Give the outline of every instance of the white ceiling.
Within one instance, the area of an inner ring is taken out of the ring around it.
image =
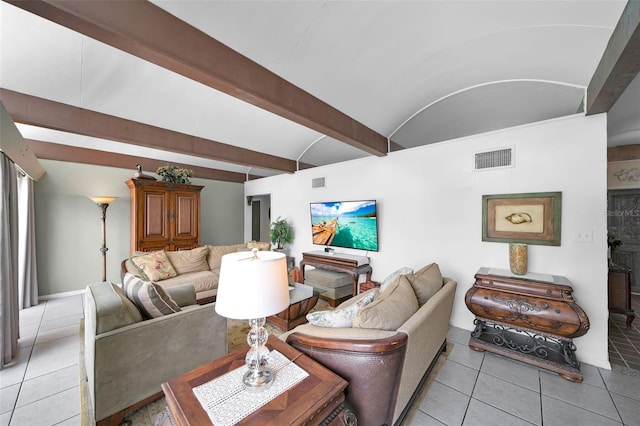
[[[368,127],[406,148],[487,131],[576,113],[613,30],[625,6],[625,0],[587,1],[175,1],[153,1],[153,3],[263,66]],[[2,88],[310,164],[321,165],[372,155],[339,141],[49,21],[6,3],[0,2],[0,84]],[[24,125],[18,127],[25,138],[157,159],[168,162],[266,176],[277,172]],[[638,77],[610,112],[609,128],[612,144],[640,143],[640,81]]]

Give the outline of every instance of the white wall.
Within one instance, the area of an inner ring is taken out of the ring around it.
[[[120,262],[130,255],[130,212],[131,198],[125,181],[133,176],[134,168],[124,169],[47,160],[41,160],[47,172],[35,185],[36,245],[39,296],[43,296],[82,290],[90,283],[100,281],[102,276],[101,231],[101,210],[87,197],[91,195],[107,195],[120,197],[107,208],[107,280],[120,283]],[[204,186],[201,192],[201,244],[230,244],[243,242],[244,223],[243,214],[244,197],[242,184],[193,178],[191,183]]]
[[[562,246],[529,246],[529,271],[565,276],[572,282],[575,297],[590,319],[591,329],[585,336],[575,339],[578,359],[593,365],[609,368],[607,348],[606,146],[606,115],[586,117],[578,115],[392,153],[382,158],[374,157],[252,181],[245,184],[245,195],[271,194],[272,218],[284,216],[295,226],[296,237],[290,251],[298,263],[302,252],[320,248],[311,244],[309,203],[317,201],[377,199],[379,212],[379,252],[370,254],[374,280],[380,280],[399,267],[407,266],[417,268],[436,260],[444,274],[459,281],[451,324],[469,330],[473,328],[473,317],[464,304],[464,294],[473,284],[475,272],[482,266],[508,269],[508,244],[483,242],[481,238],[481,202],[483,194],[493,194],[562,191]],[[515,168],[472,172],[474,152],[505,147],[515,146]],[[577,232],[593,231],[593,241],[588,243],[574,241]],[[311,189],[311,179],[326,176],[326,189]],[[342,250],[353,254],[365,254],[358,251]]]

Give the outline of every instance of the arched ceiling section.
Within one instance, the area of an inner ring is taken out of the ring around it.
[[[372,155],[385,155],[388,135],[405,144],[419,144],[574,113],[581,101],[574,87],[587,87],[626,5],[626,0],[566,1],[270,1],[243,1],[157,0],[150,2],[54,2],[5,0],[0,3],[0,89],[3,105],[8,92],[19,103],[31,98],[37,102],[54,101],[60,111],[80,113],[95,121],[91,132],[28,121],[21,127],[29,138],[63,146],[122,154],[128,163],[134,156],[234,173],[238,182],[248,173],[258,177],[293,172],[299,160],[302,169]],[[126,138],[99,129],[107,123],[131,128]],[[231,74],[230,81],[217,86],[210,81],[218,69]],[[252,93],[237,83],[241,81],[269,80]],[[164,147],[139,137],[143,134],[165,135]],[[108,37],[101,38],[94,32],[97,20]],[[194,71],[200,59],[208,68]],[[156,49],[151,55],[143,53],[149,45]],[[94,15],[102,9],[109,20]],[[54,24],[59,14],[68,17]],[[272,157],[281,165],[268,164]],[[136,15],[140,8],[149,14]],[[179,136],[172,145],[171,134]],[[542,82],[559,82],[567,87]]]
[[[362,151],[342,143],[330,137],[321,137],[308,146],[299,158],[301,163],[312,164],[316,166],[322,166],[339,162],[352,160],[365,157],[369,155]],[[303,166],[301,169],[306,168]]]
[[[579,2],[579,7],[573,2],[498,2],[488,1],[466,2],[305,2],[289,8],[290,2],[247,2],[200,5],[196,2],[156,1],[160,6],[271,70],[323,99],[384,135],[390,135],[405,119],[430,102],[461,89],[490,81],[524,78],[557,81],[586,86],[622,10],[624,2]]]
[[[574,114],[578,111],[581,102],[584,97],[585,88],[565,85],[552,82],[523,80],[490,83],[463,90],[435,102],[429,105],[406,122],[391,136],[393,150],[418,146],[529,123]]]

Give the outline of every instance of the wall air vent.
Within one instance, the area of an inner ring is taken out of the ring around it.
[[[508,148],[502,148],[497,150],[475,153],[474,162],[474,170],[483,170],[499,168],[513,167],[513,146]]]
[[[312,189],[317,189],[326,187],[326,178],[324,177],[320,177],[318,178],[313,178],[311,182],[311,185]]]

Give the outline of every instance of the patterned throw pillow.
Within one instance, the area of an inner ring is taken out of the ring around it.
[[[145,281],[126,272],[123,281],[123,289],[126,296],[130,299],[147,318],[155,318],[181,311],[181,309],[173,299],[166,293],[162,287],[152,282]]]
[[[358,311],[372,302],[378,293],[377,289],[376,291],[367,292],[361,299],[354,303],[343,309],[339,309],[309,313],[306,317],[310,324],[322,327],[343,328],[351,328],[353,320]]]
[[[159,251],[150,252],[146,254],[132,257],[131,262],[138,268],[142,275],[142,277],[149,281],[157,281],[178,276],[176,271],[170,262],[164,250],[157,250]]]

